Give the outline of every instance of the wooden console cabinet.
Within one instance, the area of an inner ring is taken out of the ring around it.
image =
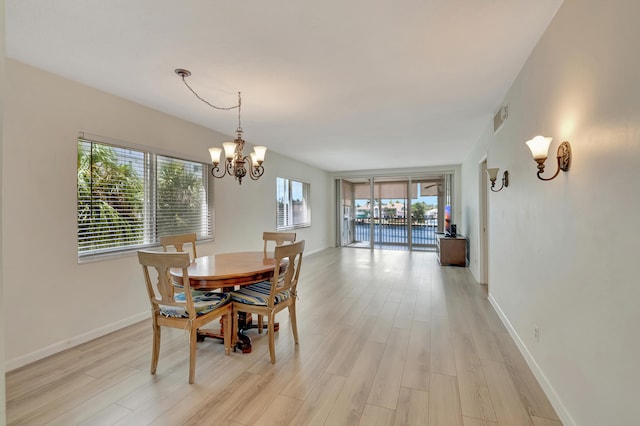
[[[443,234],[436,234],[437,244],[438,262],[442,265],[466,266],[467,260],[467,238],[463,236],[459,235],[455,237],[447,237]]]

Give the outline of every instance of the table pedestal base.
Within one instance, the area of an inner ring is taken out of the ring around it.
[[[239,327],[237,345],[238,347],[244,353],[250,353],[252,348],[251,344],[251,340],[248,336],[244,335],[244,331],[251,329],[255,329],[259,328],[258,323],[254,324],[252,320],[252,315],[244,312],[238,312],[238,329]],[[220,331],[218,332],[212,329],[201,329],[197,330],[197,341],[201,342],[206,338],[213,338],[223,340],[224,338],[224,321],[222,317],[220,319]],[[279,331],[279,324],[277,321],[274,325],[274,332]],[[263,324],[263,330],[269,329],[267,324]]]
[[[258,329],[259,327],[258,323],[253,323],[252,316],[253,315],[242,312],[238,312],[238,326],[240,330],[244,331],[250,329]],[[274,325],[274,330],[275,332],[279,331],[279,324],[277,321]],[[265,323],[263,323],[262,329],[267,330],[269,326]]]

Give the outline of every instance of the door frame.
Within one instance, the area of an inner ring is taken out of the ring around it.
[[[487,155],[480,161],[478,170],[479,174],[479,222],[480,236],[479,259],[479,276],[481,284],[489,284],[489,234],[490,230],[489,225],[489,206],[488,187],[486,179],[487,161]]]

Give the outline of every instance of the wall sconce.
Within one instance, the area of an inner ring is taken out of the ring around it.
[[[489,168],[485,170],[489,176],[489,178],[491,182],[491,190],[494,192],[498,192],[502,190],[503,188],[508,187],[509,182],[508,177],[508,170],[503,173],[502,181],[502,185],[498,190],[494,189],[497,177],[499,170],[499,168]]]
[[[537,163],[538,170],[537,175],[540,180],[547,181],[554,179],[558,175],[561,170],[565,172],[569,170],[571,159],[571,150],[569,142],[566,141],[561,143],[557,151],[557,169],[554,175],[549,178],[540,177],[544,170],[544,163],[548,156],[549,147],[552,140],[550,137],[537,136],[526,142],[527,145],[531,151],[533,158]]]

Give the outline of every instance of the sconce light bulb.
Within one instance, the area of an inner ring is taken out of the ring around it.
[[[486,171],[489,177],[489,178],[492,182],[496,180],[499,170],[499,168],[487,168]]]
[[[538,161],[540,160],[544,161],[548,157],[548,153],[549,147],[553,139],[549,137],[544,137],[539,135],[526,142],[532,154],[534,160]]]

